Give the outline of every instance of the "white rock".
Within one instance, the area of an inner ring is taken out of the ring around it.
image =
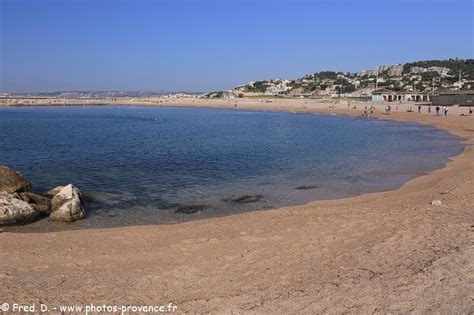
[[[20,199],[18,195],[4,192],[0,192],[0,226],[5,225],[22,224],[29,223],[37,219],[39,215],[39,212],[33,208],[30,204]]]
[[[431,205],[437,206],[441,206],[442,204],[443,203],[439,200],[433,200],[431,203]]]
[[[83,205],[82,198],[79,189],[70,184],[61,189],[53,198],[51,202],[52,209],[51,213],[49,217],[51,220],[58,221],[72,222],[81,219],[85,217],[85,211]]]

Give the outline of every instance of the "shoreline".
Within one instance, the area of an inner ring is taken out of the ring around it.
[[[421,176],[423,176],[437,170],[445,168],[452,158],[462,153],[465,146],[464,139],[452,134],[445,130],[438,129],[459,139],[455,140],[460,144],[459,153],[446,157],[446,161],[434,168],[427,170],[419,170],[408,176],[409,178],[391,185],[382,189],[373,187],[373,190],[355,193],[349,193],[347,196],[315,198],[309,201],[305,200],[291,205],[284,205],[261,208],[242,210],[234,212],[230,212],[207,214],[198,217],[192,216],[174,221],[170,221],[129,224],[107,224],[101,223],[97,225],[70,226],[66,224],[63,226],[50,226],[46,218],[41,219],[36,222],[22,226],[8,226],[4,227],[5,231],[11,233],[46,233],[68,231],[75,231],[85,229],[104,229],[140,226],[176,225],[184,223],[228,216],[256,211],[269,211],[276,210],[280,208],[301,206],[320,201],[340,200],[354,198],[362,195],[376,193],[395,191],[401,187],[407,182]],[[337,116],[348,117],[361,120],[370,119],[375,120],[392,121],[382,116],[369,118],[351,114],[340,114],[312,111],[298,112],[298,114],[310,115]],[[179,106],[171,105],[159,105],[150,107],[177,108],[184,108],[189,109],[198,108],[232,110],[248,110],[244,108],[239,109],[213,106],[207,107],[188,106],[186,103]],[[288,112],[283,109],[266,109],[250,109],[247,111],[278,112]],[[401,123],[420,125],[431,128],[436,128],[433,126],[411,121],[401,121]],[[117,104],[115,105],[99,105],[98,107],[106,106],[111,107],[118,106],[116,107],[129,106]],[[144,108],[149,106],[131,105]],[[71,105],[67,106],[76,108],[79,106]]]
[[[425,123],[460,137],[466,146],[460,154],[451,158],[445,167],[410,180],[395,190],[365,194],[347,199],[316,201],[304,205],[270,210],[264,210],[168,225],[120,227],[109,229],[77,230],[36,234],[0,233],[1,252],[6,254],[0,275],[9,289],[1,288],[0,295],[7,301],[23,301],[31,304],[33,297],[49,304],[75,304],[124,302],[134,305],[160,301],[177,303],[178,311],[205,312],[264,312],[281,311],[324,312],[412,311],[473,312],[474,267],[468,263],[474,260],[473,231],[474,217],[474,138],[473,117],[468,117],[458,116],[438,117],[400,111],[389,115],[381,114],[380,104],[374,118]],[[330,103],[293,102],[277,99],[274,103],[238,102],[238,109],[281,110],[325,114],[360,115],[362,111],[343,108],[329,109]],[[229,108],[234,102],[208,103],[210,108]],[[440,207],[429,205],[435,198],[443,202]],[[85,291],[81,291],[81,284],[91,285]],[[107,271],[109,264],[119,272]],[[68,254],[61,260],[63,250]],[[135,272],[132,267],[140,266]]]

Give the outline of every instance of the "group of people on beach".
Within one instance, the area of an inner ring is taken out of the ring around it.
[[[448,114],[448,106],[444,106],[440,107],[441,106],[435,106],[436,116],[447,116]],[[464,114],[461,114],[461,116],[472,116],[473,112],[472,108],[470,106],[469,108],[468,115]],[[430,115],[432,111],[432,107],[431,103],[428,107],[428,112]],[[418,114],[421,114],[422,105],[418,105]]]
[[[363,115],[364,117],[368,117],[372,116],[373,113],[375,108],[372,104],[369,109],[366,105],[364,108],[364,112]]]
[[[435,108],[436,116],[448,116],[448,106],[441,106],[436,106]],[[371,117],[376,109],[374,105],[369,106],[371,107],[365,106],[362,116],[367,117]],[[385,107],[385,114],[389,115],[393,111],[390,104]],[[473,116],[473,111],[471,107],[469,107],[468,115],[462,113],[461,116]],[[420,114],[422,113],[422,106],[420,103],[417,107],[417,113]],[[430,103],[427,110],[428,114],[432,114],[432,106]],[[406,109],[407,112],[413,112],[415,111],[411,106]],[[347,101],[347,107],[349,110],[351,105],[349,101]],[[331,108],[336,108],[335,104],[328,107]],[[351,109],[357,109],[356,104]],[[398,111],[399,107],[397,104],[396,111]]]
[[[443,116],[447,116],[448,112],[448,108],[447,106],[443,106],[442,109],[442,113],[445,115]],[[440,115],[440,108],[438,105],[436,108],[436,114],[439,115]]]
[[[441,106],[435,106],[436,116],[447,116],[448,114],[448,106],[444,105],[446,106],[439,107]],[[469,108],[468,115],[464,114],[461,114],[461,116],[472,116],[473,112],[472,108],[470,106]],[[421,114],[422,110],[422,105],[418,105],[418,114]],[[432,111],[432,107],[431,103],[428,107],[428,112],[430,115]],[[407,111],[409,112],[413,112],[413,111],[410,106]]]
[[[447,116],[448,110],[447,106],[443,106],[442,109],[442,113],[446,116]],[[422,105],[418,105],[417,109],[417,113],[420,114],[422,113]],[[436,115],[439,116],[441,108],[438,105],[435,109],[436,111]],[[432,111],[431,108],[432,108],[431,103],[428,107],[428,112],[430,115]],[[407,112],[413,112],[415,111],[411,108],[413,107],[408,107]]]

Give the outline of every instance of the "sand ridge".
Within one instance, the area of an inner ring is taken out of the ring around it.
[[[459,117],[466,108],[452,108],[448,117],[407,113],[404,105],[390,115],[383,115],[383,105],[378,105],[375,117],[431,124],[464,138],[468,147],[444,168],[411,180],[395,191],[368,194],[348,199],[314,202],[307,205],[254,212],[171,225],[146,226],[57,232],[40,234],[0,232],[0,300],[12,303],[44,303],[49,305],[100,304],[156,305],[171,302],[176,304],[180,313],[360,313],[474,313],[474,117]],[[364,104],[357,104],[358,109],[348,109],[344,103],[337,103],[335,108],[328,108],[328,103],[277,100],[270,102],[241,100],[237,104],[237,109],[263,109],[360,115]],[[229,100],[185,105],[232,108],[236,102]],[[433,206],[429,203],[435,199],[441,200],[442,206]]]

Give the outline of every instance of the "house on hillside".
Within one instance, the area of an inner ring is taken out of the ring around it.
[[[225,91],[225,93],[224,91],[222,95],[224,97],[222,98],[231,99],[235,98],[235,94],[231,91]]]
[[[370,77],[374,77],[378,75],[378,70],[361,70],[357,72],[357,76],[359,77],[366,76]]]

